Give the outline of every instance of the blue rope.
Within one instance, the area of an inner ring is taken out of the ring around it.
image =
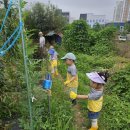
[[[26,76],[26,80],[28,95],[29,110],[30,118],[30,130],[33,130],[33,122],[32,111],[31,98],[30,100],[31,90],[30,85],[28,72],[27,57],[25,47],[25,42],[23,30],[22,18],[22,14],[21,7],[22,0],[18,0],[19,4],[19,12],[20,26],[18,34],[14,40],[11,44],[5,51],[1,51],[0,54],[0,56],[4,56],[6,53],[8,51],[12,48],[18,39],[20,35],[21,34],[23,49],[24,63]],[[12,4],[12,0],[10,0],[9,8],[8,9],[6,13],[6,15],[3,21],[0,31],[1,32],[3,28],[8,15]],[[14,32],[15,34],[16,29]]]
[[[20,28],[20,24],[15,30],[13,33],[4,44],[0,49],[0,51],[2,51],[10,41],[13,37],[18,31]]]
[[[9,13],[12,5],[12,1],[14,0],[10,0],[10,1],[6,14],[2,23],[2,25],[0,29],[0,34],[2,31],[4,26]]]
[[[14,46],[20,35],[22,30],[22,21],[20,24],[19,31],[16,37],[10,45],[6,50],[0,51],[0,56],[3,56]]]

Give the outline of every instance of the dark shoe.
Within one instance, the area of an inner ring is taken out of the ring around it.
[[[77,105],[77,102],[75,98],[73,101],[72,99],[72,103],[74,106]]]

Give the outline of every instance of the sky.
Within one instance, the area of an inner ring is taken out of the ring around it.
[[[79,19],[80,13],[93,13],[98,15],[102,14],[100,15],[106,15],[106,16],[108,20],[112,20],[113,18],[114,8],[116,5],[116,1],[118,0],[50,0],[51,3],[55,5],[59,8],[63,10],[64,11],[69,11],[72,18],[73,17],[77,19]],[[46,3],[49,1],[47,0],[26,0],[27,2],[32,3],[39,1],[39,2]]]

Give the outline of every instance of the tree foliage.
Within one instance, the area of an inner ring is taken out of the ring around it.
[[[97,55],[98,54],[103,55],[109,53],[113,48],[114,50],[113,41],[113,40],[115,36],[116,29],[113,27],[108,27],[100,28],[98,24],[92,29],[90,29],[86,22],[81,20],[77,20],[79,21],[76,21],[66,27],[64,33],[64,38],[63,40],[65,48],[70,51],[74,51],[81,52],[89,54],[93,54]]]
[[[128,32],[126,33],[130,33],[130,21],[126,23],[125,24],[125,30]]]
[[[129,130],[130,126],[130,103],[129,105],[130,98],[129,93],[130,95],[130,86],[129,88],[130,82],[130,65],[129,63],[126,67],[121,70],[118,71],[112,75],[108,85],[107,84],[106,93],[104,104],[102,116],[100,119],[101,123],[103,123],[99,125],[103,125],[104,124],[106,129],[111,129],[115,130],[120,129],[124,129]],[[105,123],[108,122],[107,124]]]
[[[89,26],[87,25],[85,21],[81,20],[80,21],[76,21],[74,22],[65,29],[64,34],[64,40],[63,38],[64,45],[68,51],[73,51],[86,52],[88,51],[89,43],[89,33],[88,35]]]
[[[93,27],[93,30],[97,32],[101,30],[103,28],[99,23],[95,23]]]
[[[111,80],[111,84],[110,84],[108,89],[110,93],[113,93],[118,95],[120,99],[127,101],[129,101],[130,99],[130,95],[129,97],[130,91],[130,86],[129,88],[130,82],[130,64],[127,66],[125,66],[127,67],[123,69],[118,72],[116,72],[116,73],[112,75]]]
[[[25,26],[29,29],[38,29],[36,30],[44,32],[53,31],[51,30],[56,31],[61,31],[65,24],[66,24],[66,20],[65,19],[62,15],[58,8],[51,4],[50,3],[46,5],[41,3],[36,3],[32,8],[31,10],[26,10],[25,13],[26,17],[25,18]]]
[[[103,109],[99,123],[100,127],[102,127],[102,130],[124,130],[122,129],[126,130],[129,130],[130,126],[130,106],[129,102],[124,101],[120,100],[120,98],[116,95],[112,94],[110,95],[106,95],[104,101]]]
[[[94,46],[92,46],[90,50],[90,54],[101,55],[106,55],[110,53],[114,50],[115,46],[114,45],[114,41],[113,41],[115,37],[115,35],[116,29],[112,27],[107,27],[105,28],[104,28],[101,30],[95,33],[96,36]],[[93,40],[93,37],[92,38]]]

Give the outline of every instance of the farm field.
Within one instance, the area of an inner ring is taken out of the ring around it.
[[[0,25],[4,25],[0,29],[0,103],[0,130],[87,130],[90,125],[87,115],[88,111],[87,107],[88,103],[87,100],[77,100],[77,103],[74,107],[71,102],[70,98],[66,92],[66,87],[64,83],[66,80],[67,66],[64,60],[60,60],[66,53],[71,52],[75,54],[76,58],[75,64],[77,68],[78,77],[79,79],[78,94],[88,95],[90,88],[90,82],[85,73],[107,71],[109,74],[109,78],[107,83],[104,88],[104,96],[103,105],[98,123],[99,130],[130,130],[130,52],[130,42],[118,42],[115,38],[119,32],[117,27],[111,26],[102,26],[97,23],[92,29],[84,20],[77,20],[70,24],[67,24],[65,19],[57,11],[57,7],[51,4],[45,5],[37,2],[32,8],[33,11],[25,10],[21,13],[21,11],[26,4],[25,0],[20,3],[15,5],[9,11],[8,18],[5,18],[5,15],[8,11],[4,8],[0,10]],[[51,75],[51,62],[49,58],[48,49],[53,46],[58,54],[58,71],[59,75],[55,76]],[[51,37],[49,32],[52,28],[57,32],[61,32],[63,36],[60,44],[58,43]],[[51,76],[52,85],[47,91],[43,83],[47,74]],[[42,35],[46,33],[44,36],[46,41],[44,48],[39,47],[39,37],[38,35],[40,29]],[[5,8],[11,4],[4,3]],[[51,16],[55,15],[56,20]],[[3,22],[4,17],[6,22]]]

